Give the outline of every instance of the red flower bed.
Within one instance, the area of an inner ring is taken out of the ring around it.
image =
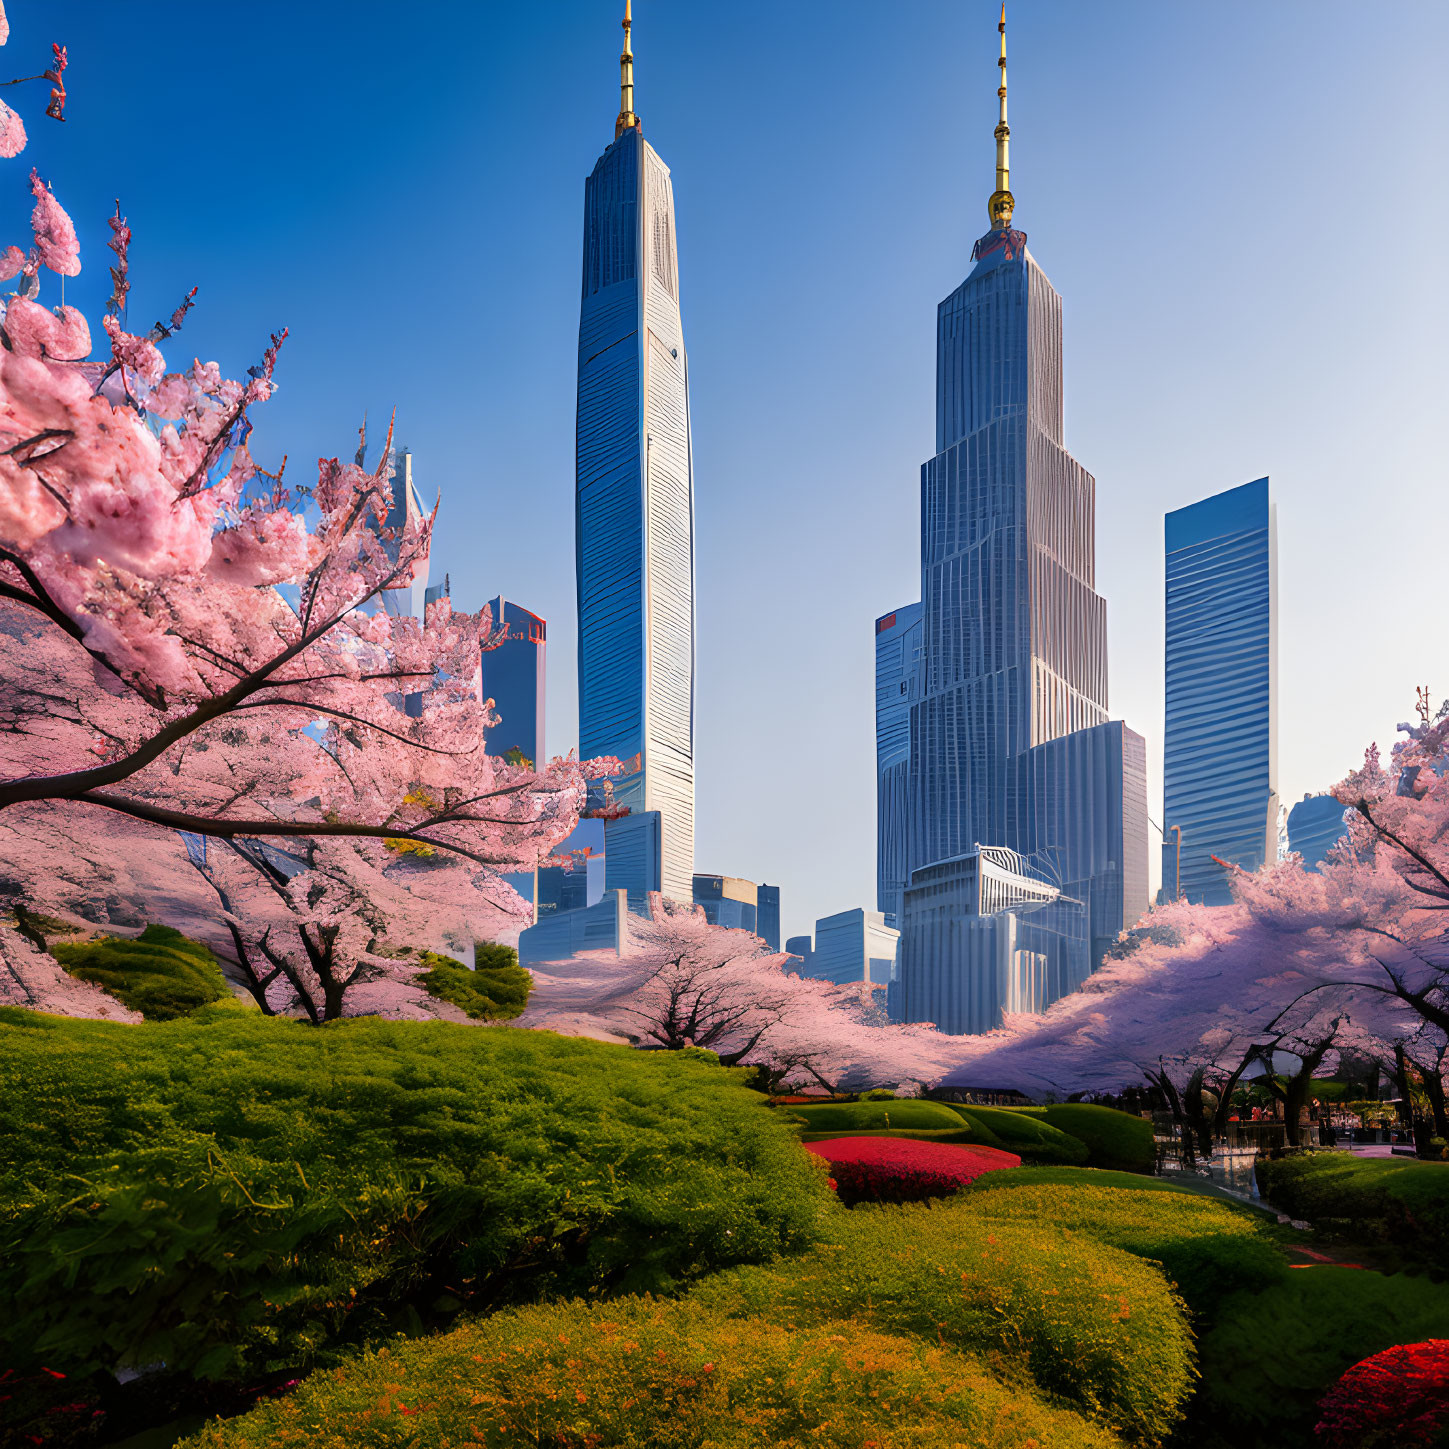
[[[848,1137],[803,1144],[806,1149],[831,1163],[832,1180],[842,1201],[848,1204],[863,1201],[906,1202],[946,1195],[964,1187],[984,1172],[1020,1166],[1020,1156],[986,1146],[963,1146],[911,1139]]]
[[[1364,1449],[1431,1445],[1437,1442],[1437,1434],[1449,1424],[1449,1339],[1393,1347],[1366,1359],[1347,1370],[1319,1403],[1322,1414],[1316,1433],[1331,1449]]]

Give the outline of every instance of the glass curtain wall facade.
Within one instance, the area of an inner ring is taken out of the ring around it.
[[[1229,872],[1212,857],[1253,870],[1276,857],[1278,821],[1276,737],[1276,520],[1266,477],[1165,515],[1166,602],[1163,895],[1211,905],[1230,903]]]
[[[1063,448],[1062,300],[1026,248],[1026,235],[1006,225],[977,242],[969,278],[938,307],[936,456],[922,467],[922,648],[919,700],[910,708],[908,861],[897,999],[902,1020],[936,1022],[944,1031],[979,1032],[998,1026],[1002,1010],[1044,1006],[1085,980],[1108,942],[1147,907],[1145,747],[1140,736],[1107,718],[1106,603],[1095,590],[1094,478]],[[970,860],[980,847],[1005,847],[1025,858],[1024,872],[1061,892],[1051,906],[973,913]]]
[[[773,952],[779,952],[781,944],[780,931],[780,886],[761,883],[758,888],[756,933]]]
[[[878,618],[875,623],[877,796],[877,907],[889,926],[898,928],[907,873],[909,813],[910,711],[919,696],[922,604],[914,602]]]
[[[521,758],[527,768],[541,768],[546,759],[544,745],[546,660],[546,622],[539,616],[499,596],[490,603],[494,628],[503,635],[501,642],[481,654],[481,697],[493,699],[500,722],[485,733],[485,750],[489,755]]]
[[[1347,823],[1351,810],[1330,794],[1322,794],[1314,796],[1306,796],[1292,807],[1287,816],[1287,850],[1299,855],[1306,870],[1314,870],[1326,859],[1331,851],[1348,833]]]
[[[691,899],[694,847],[693,719],[695,650],[692,468],[686,360],[680,314],[671,172],[633,124],[601,156],[586,184],[577,407],[576,554],[579,625],[578,666],[581,757],[615,756],[625,762],[625,773],[613,781],[613,805],[658,816],[656,851],[608,849],[609,884],[627,889],[631,909],[641,909],[649,889],[685,903]],[[625,854],[637,859],[651,878],[622,879]]]

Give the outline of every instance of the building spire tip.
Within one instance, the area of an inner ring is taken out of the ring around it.
[[[999,102],[999,120],[994,132],[996,143],[996,188],[988,203],[988,212],[993,231],[1009,228],[1014,209],[1014,199],[1009,188],[1009,139],[1010,133],[1007,116],[1006,25],[1006,6],[1003,0],[998,27],[1000,35],[999,78],[998,94]]]
[[[624,34],[624,43],[620,58],[621,109],[616,122],[616,141],[628,130],[640,127],[640,121],[633,109],[633,58],[631,41],[632,19],[632,0],[625,0],[624,17],[622,23]]]

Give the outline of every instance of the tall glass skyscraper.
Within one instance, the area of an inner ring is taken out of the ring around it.
[[[693,704],[695,647],[692,468],[686,358],[681,326],[673,198],[669,169],[645,140],[633,104],[631,17],[626,3],[620,110],[614,139],[586,182],[577,410],[576,562],[579,623],[578,666],[581,757],[618,756],[626,772],[613,781],[613,803],[635,818],[610,825],[610,833],[627,826],[631,850],[608,845],[609,887],[627,889],[631,908],[641,908],[645,891],[658,890],[678,902],[691,900],[694,846]],[[621,877],[625,860],[638,862],[637,879]],[[648,829],[638,816],[657,815]]]
[[[877,796],[877,910],[883,914],[887,926],[898,928],[907,873],[907,850],[911,709],[919,696],[922,625],[922,605],[914,602],[878,618],[875,623]]]
[[[1147,906],[1145,750],[1141,737],[1107,717],[1106,603],[1095,590],[1094,479],[1063,448],[1062,301],[1011,224],[1004,25],[1002,20],[996,190],[988,202],[991,230],[974,245],[972,273],[938,308],[936,456],[922,467],[921,695],[910,711],[908,876],[903,895],[899,1003],[905,1020],[935,1022],[945,1030],[975,1032],[996,1026],[1005,1007],[1039,1009],[1086,979],[1103,948]],[[979,886],[982,847],[1011,852],[1017,873],[1051,887],[1051,909],[1006,902],[983,911]]]
[[[1166,607],[1163,895],[1211,905],[1230,903],[1229,872],[1212,857],[1252,870],[1277,857],[1278,815],[1276,729],[1276,520],[1266,476],[1165,515]]]

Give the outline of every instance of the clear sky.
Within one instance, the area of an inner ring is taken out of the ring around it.
[[[1449,6],[1438,0],[1257,0],[1253,4],[1016,0],[1009,13],[1014,222],[1066,301],[1067,446],[1097,478],[1098,585],[1109,603],[1112,708],[1150,740],[1150,814],[1160,819],[1163,511],[1268,473],[1280,515],[1281,790],[1286,801],[1331,784],[1410,713],[1416,684],[1449,695],[1444,580],[1449,485],[1446,475]],[[96,317],[108,292],[104,218],[118,195],[134,227],[132,324],[165,314],[194,282],[199,306],[169,358],[215,357],[236,375],[286,323],[279,396],[258,413],[257,456],[306,470],[318,454],[350,453],[364,407],[378,427],[394,404],[423,491],[444,493],[435,565],[467,608],[501,591],[549,620],[549,748],[576,744],[573,512],[574,401],[583,179],[614,133],[621,0],[198,4],[11,0],[7,75],[36,73],[56,38],[71,48],[69,121],[44,121],[42,86],[6,90],[26,116],[36,163],[78,222],[88,268],[67,293]],[[635,0],[636,109],[674,176],[696,460],[698,869],[780,883],[785,933],[809,930],[816,916],[874,901],[873,618],[918,596],[918,468],[933,450],[935,305],[964,278],[993,183],[995,0],[779,0],[771,5]],[[21,161],[0,194],[1,244],[29,239]]]

